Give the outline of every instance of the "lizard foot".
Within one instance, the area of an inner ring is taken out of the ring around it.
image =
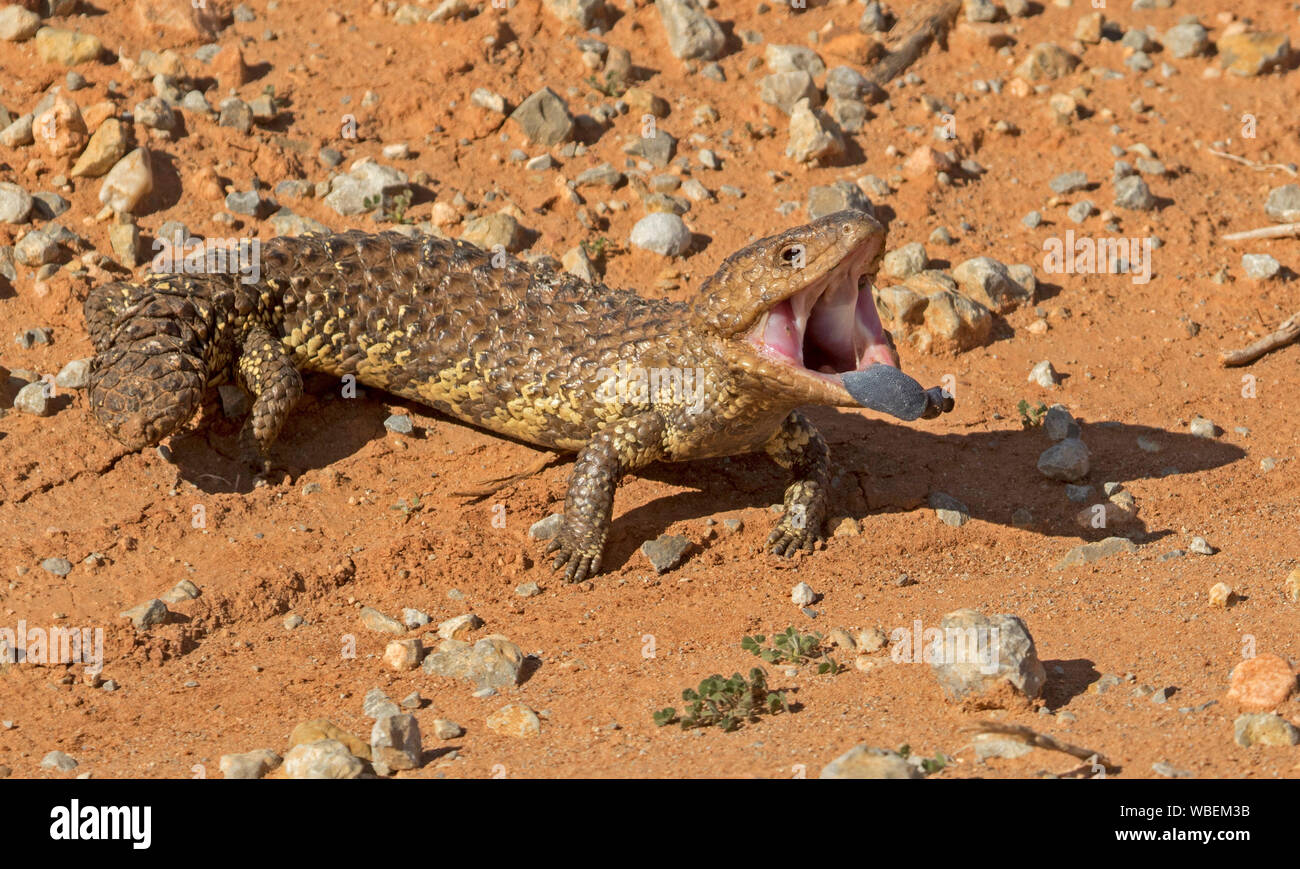
[[[567,565],[565,572],[565,581],[572,583],[581,582],[599,572],[603,551],[603,542],[588,543],[584,545],[573,540],[562,530],[546,549],[547,554],[556,553],[551,567],[557,570]]]
[[[798,550],[812,551],[819,540],[823,539],[822,535],[805,521],[797,521],[791,513],[786,513],[773,529],[767,540],[767,551],[784,557],[792,557]]]

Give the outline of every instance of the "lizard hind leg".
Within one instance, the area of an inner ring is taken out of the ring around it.
[[[253,326],[245,337],[236,366],[239,383],[253,398],[252,408],[240,432],[239,441],[242,457],[265,470],[269,467],[267,457],[271,446],[279,434],[290,413],[303,394],[303,385],[301,376],[279,342],[260,326]]]

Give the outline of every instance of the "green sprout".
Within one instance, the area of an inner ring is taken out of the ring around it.
[[[1017,405],[1017,409],[1020,415],[1022,427],[1027,429],[1041,425],[1048,408],[1044,403],[1040,402],[1037,406],[1031,407],[1027,400],[1021,399]]]
[[[792,626],[774,636],[771,645],[765,647],[766,637],[762,634],[742,638],[741,648],[771,664],[784,664],[802,665],[818,661],[818,675],[839,673],[841,667],[830,655],[828,650],[823,646],[823,636],[819,633],[802,634]]]
[[[417,495],[408,501],[405,499],[399,499],[398,502],[390,507],[391,510],[397,510],[401,512],[403,516],[403,524],[409,521],[413,514],[421,511],[425,505],[421,501],[420,497]]]
[[[398,224],[407,224],[411,222],[406,213],[413,201],[413,193],[408,189],[392,195],[386,208],[384,206],[384,196],[371,196],[363,198],[363,207],[367,210],[376,210],[375,221],[380,222],[388,222]]]
[[[941,753],[937,753],[934,758],[923,758],[920,762],[920,767],[927,775],[936,773],[945,768],[948,762],[948,758]],[[911,748],[909,744],[904,744],[899,748],[897,753],[904,759],[908,759],[911,755]]]
[[[687,705],[679,715],[675,708],[669,707],[653,713],[654,722],[658,727],[678,722],[683,730],[716,726],[727,732],[737,730],[742,722],[756,722],[761,714],[775,714],[779,711],[789,711],[789,705],[783,692],[768,690],[763,669],[755,667],[750,671],[748,679],[737,672],[727,679],[717,673],[701,681],[697,689],[684,689],[681,696]]]

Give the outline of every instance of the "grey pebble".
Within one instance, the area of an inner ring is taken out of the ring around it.
[[[664,534],[654,540],[644,542],[639,549],[659,574],[666,573],[680,564],[685,557],[691,546],[691,542],[686,538],[680,535],[672,535]]]
[[[59,557],[45,558],[41,563],[41,567],[48,572],[54,575],[62,577],[68,575],[71,571],[73,567],[72,563],[67,559]]]
[[[564,518],[563,513],[554,513],[534,523],[530,527],[528,533],[529,537],[535,540],[551,540],[559,533],[563,525]]]
[[[413,432],[413,424],[411,419],[408,415],[402,414],[393,414],[386,418],[384,422],[385,429],[396,434],[408,435]]]

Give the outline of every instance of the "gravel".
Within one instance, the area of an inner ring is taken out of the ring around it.
[[[1096,206],[1089,200],[1083,200],[1071,206],[1067,211],[1067,215],[1072,222],[1076,224],[1080,224],[1097,212]]]
[[[78,762],[73,758],[64,752],[55,750],[48,753],[44,756],[40,764],[41,769],[50,769],[64,772],[68,772],[78,767]]]
[[[719,57],[724,50],[726,38],[721,26],[702,9],[698,0],[658,0],[655,4],[671,50],[675,57],[683,60],[698,59],[713,60]]]
[[[963,502],[945,492],[931,492],[928,498],[929,507],[934,510],[937,518],[945,524],[951,527],[961,527],[971,519],[969,509]]]
[[[1045,360],[1036,364],[1030,372],[1027,381],[1049,389],[1056,387],[1059,378],[1057,373],[1050,361]]]
[[[1175,58],[1187,58],[1196,56],[1202,53],[1208,45],[1208,31],[1198,23],[1183,23],[1175,26],[1166,31],[1162,38],[1162,42],[1166,50]]]
[[[1268,216],[1279,222],[1287,223],[1292,222],[1300,222],[1300,185],[1294,184],[1288,184],[1274,188],[1270,191],[1266,201],[1265,210]]]
[[[412,420],[408,415],[402,414],[394,414],[387,417],[384,421],[384,428],[388,431],[396,434],[409,435],[413,433],[414,429]]]
[[[958,703],[976,695],[989,705],[1002,706],[1006,687],[1024,699],[1032,700],[1040,695],[1046,680],[1045,668],[1037,656],[1035,643],[1023,621],[1015,615],[1001,614],[987,616],[972,609],[962,609],[944,615],[940,626],[946,638],[962,637],[966,644],[959,646],[950,639],[931,666],[947,700]]]
[[[43,382],[33,382],[22,387],[14,398],[13,407],[20,412],[40,417],[49,416],[53,411],[47,384]]]
[[[510,120],[517,124],[531,143],[545,147],[550,147],[566,141],[573,131],[574,121],[564,100],[547,86],[528,96],[510,115]]]
[[[1072,171],[1055,176],[1049,183],[1050,188],[1055,194],[1066,195],[1086,188],[1089,183],[1085,172],[1079,171]]]

